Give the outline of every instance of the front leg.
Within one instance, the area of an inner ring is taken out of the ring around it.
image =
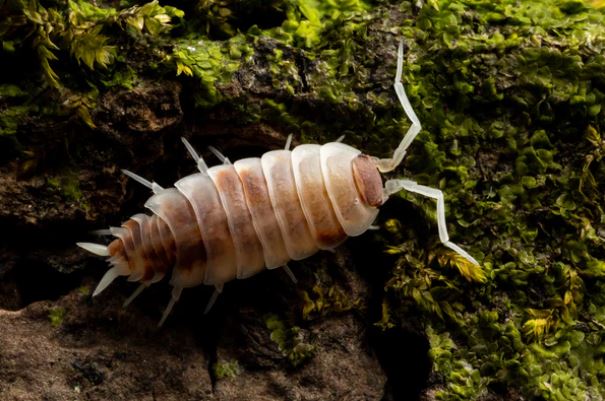
[[[394,86],[398,99],[406,114],[412,123],[405,135],[403,139],[395,150],[391,158],[381,159],[376,160],[377,168],[383,173],[392,171],[401,163],[406,153],[407,149],[421,130],[421,125],[418,118],[415,113],[407,96],[401,81],[403,64],[403,41],[400,41],[398,51],[396,76],[395,79]]]
[[[437,222],[440,241],[447,247],[451,249],[475,265],[480,265],[477,261],[464,250],[449,240],[449,236],[447,231],[445,213],[444,196],[441,190],[417,184],[416,182],[410,180],[400,179],[390,179],[385,184],[385,195],[388,196],[397,192],[403,189],[415,193],[437,200]]]

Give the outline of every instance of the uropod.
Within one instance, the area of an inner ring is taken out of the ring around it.
[[[118,276],[128,276],[128,281],[142,283],[124,304],[128,305],[143,289],[160,280],[171,270],[171,298],[159,323],[161,327],[184,289],[204,284],[214,286],[215,290],[205,310],[209,310],[226,283],[234,279],[245,279],[266,269],[282,267],[295,280],[287,265],[288,260],[303,260],[321,250],[332,250],[350,236],[358,236],[370,228],[378,213],[379,208],[392,194],[405,190],[437,200],[437,220],[439,239],[443,244],[474,264],[479,263],[464,250],[449,240],[446,225],[444,199],[442,191],[405,179],[389,179],[383,184],[381,174],[393,171],[402,161],[408,148],[421,129],[421,125],[408,99],[401,81],[403,62],[403,42],[398,47],[397,67],[394,86],[399,101],[412,124],[390,158],[381,158],[365,155],[359,150],[338,141],[324,144],[302,144],[290,150],[290,136],[284,149],[270,151],[257,158],[244,158],[233,163],[214,148],[209,148],[223,163],[210,168],[183,137],[183,142],[196,163],[199,172],[185,177],[176,182],[173,188],[165,188],[124,169],[125,174],[151,189],[153,194],[144,204],[153,214],[136,214],[120,226],[99,232],[116,237],[109,245],[82,242],[77,245],[94,254],[106,257],[111,267],[105,274],[92,295],[97,296]]]

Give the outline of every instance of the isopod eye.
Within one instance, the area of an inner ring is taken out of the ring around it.
[[[363,201],[370,206],[376,207],[382,205],[384,200],[383,195],[382,180],[379,171],[369,155],[359,154],[352,162],[353,174],[357,189]]]

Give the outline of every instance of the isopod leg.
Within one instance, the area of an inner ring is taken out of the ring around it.
[[[208,169],[208,167],[202,157],[198,155],[198,154],[191,144],[183,137],[181,137],[181,140],[193,159],[195,161],[199,171],[202,173],[206,173]]]
[[[298,281],[294,274],[288,266],[289,265],[284,265],[283,268],[286,273],[293,282],[295,285],[296,283],[297,285]]]
[[[174,286],[172,291],[170,300],[162,315],[160,322],[158,324],[158,328],[160,328],[164,323],[174,306],[180,297],[183,289],[182,287],[178,287]]]
[[[127,268],[123,268],[119,266],[114,266],[108,270],[104,275],[94,291],[92,295],[94,297],[98,295],[110,285],[117,277],[130,274]]]
[[[215,303],[223,289],[223,285],[217,285],[216,284],[215,289],[208,302],[205,308],[203,313],[205,314],[209,313],[209,312]]]
[[[225,156],[216,148],[212,146],[209,146],[208,148],[222,163],[227,165],[231,164],[230,160]]]
[[[392,157],[388,159],[379,159],[377,163],[378,168],[382,173],[394,170],[402,161],[406,153],[407,149],[421,130],[421,125],[418,118],[415,113],[407,96],[401,81],[403,65],[403,41],[400,41],[398,49],[397,66],[396,75],[394,83],[394,88],[396,92],[398,99],[406,114],[412,123],[405,135],[403,139],[395,150]]]
[[[156,194],[163,190],[163,187],[154,182],[152,182],[142,177],[131,171],[126,169],[122,169],[122,173],[139,183],[147,187],[153,191]]]
[[[123,307],[126,308],[137,296],[141,294],[141,292],[148,286],[145,284],[140,284],[137,288],[131,295],[131,296],[126,299],[123,304]]]
[[[90,234],[98,236],[111,236],[112,234],[110,230],[108,229],[100,229],[96,230],[90,231]]]
[[[105,256],[105,257],[109,256],[109,252],[107,246],[99,244],[93,243],[83,242],[79,242],[75,244],[80,248],[85,249],[85,250],[98,256]]]
[[[285,150],[289,150],[291,146],[293,135],[294,134],[289,134],[287,138],[286,143],[284,148]]]
[[[417,184],[416,182],[410,180],[398,179],[387,180],[385,184],[385,194],[388,195],[398,192],[403,189],[415,193],[437,200],[437,218],[439,237],[442,243],[447,247],[451,249],[469,261],[474,264],[479,265],[477,261],[465,251],[457,245],[449,241],[449,236],[447,231],[445,214],[444,197],[443,193],[440,190]]]

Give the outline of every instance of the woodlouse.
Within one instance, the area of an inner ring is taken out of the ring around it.
[[[149,188],[155,193],[144,205],[154,213],[134,215],[119,228],[112,228],[107,232],[117,238],[107,246],[91,243],[77,243],[81,247],[99,256],[106,256],[112,266],[104,275],[93,294],[98,296],[117,276],[129,276],[128,280],[142,283],[125,303],[129,303],[147,286],[162,279],[172,266],[172,297],[160,321],[161,326],[184,289],[203,284],[215,286],[215,291],[205,310],[210,308],[227,281],[249,277],[263,270],[284,266],[289,275],[295,280],[286,264],[290,260],[302,260],[321,250],[332,250],[350,236],[360,235],[369,228],[377,215],[379,206],[392,194],[404,189],[436,200],[439,237],[442,243],[474,264],[478,264],[476,260],[449,239],[446,227],[443,193],[439,190],[421,185],[406,179],[389,179],[382,185],[381,173],[391,172],[401,163],[409,146],[421,129],[420,123],[407,97],[401,81],[403,61],[403,43],[398,48],[397,68],[394,86],[398,99],[412,124],[391,158],[381,159],[362,154],[359,150],[338,141],[322,145],[312,144],[299,145],[290,151],[290,136],[284,149],[267,152],[260,158],[246,158],[232,163],[214,148],[209,148],[224,163],[210,168],[183,137],[183,142],[196,162],[200,172],[177,181],[174,188],[165,189],[127,170],[123,172]]]

